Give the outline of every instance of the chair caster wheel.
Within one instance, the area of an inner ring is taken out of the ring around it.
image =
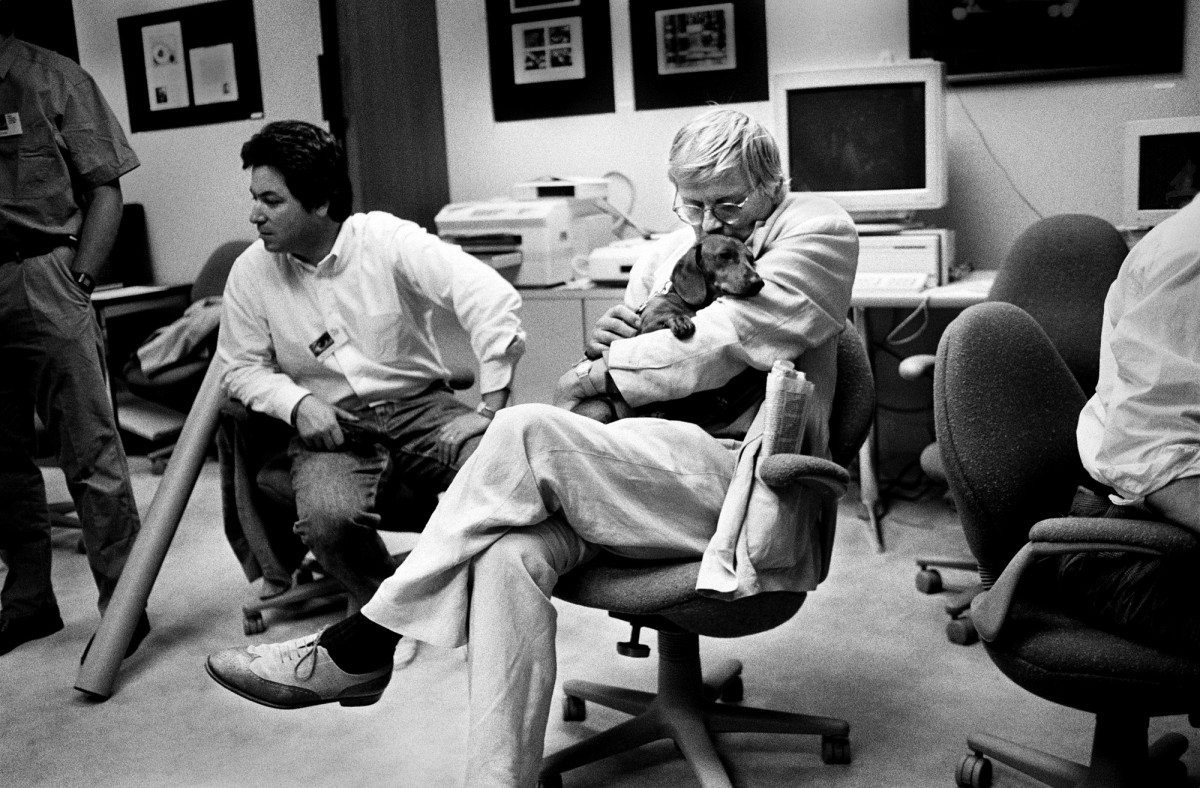
[[[956,785],[960,788],[988,788],[992,783],[992,765],[990,760],[983,756],[975,754],[967,754],[961,761],[956,774]]]
[[[821,759],[826,764],[849,764],[851,760],[850,742],[848,735],[824,735],[822,739]]]
[[[586,704],[585,700],[579,697],[570,695],[564,695],[562,705],[562,719],[567,722],[577,722],[586,720]]]
[[[538,788],[562,788],[563,785],[561,775],[555,774],[551,775],[543,775],[539,777],[538,784]]]
[[[243,628],[245,636],[250,636],[260,634],[266,631],[266,625],[261,612],[244,612]]]
[[[739,703],[743,701],[744,697],[744,684],[741,676],[734,676],[722,686],[718,696],[721,701],[728,703]]]
[[[977,632],[971,619],[966,617],[950,619],[946,626],[946,634],[949,641],[958,645],[967,646],[971,645],[978,641],[979,637]]]
[[[917,572],[915,579],[915,584],[918,591],[924,594],[930,595],[941,592],[943,588],[942,579],[940,573],[935,569],[923,568]]]

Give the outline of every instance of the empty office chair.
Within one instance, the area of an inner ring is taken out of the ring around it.
[[[1085,398],[1074,376],[1039,324],[1019,307],[994,302],[971,307],[950,324],[939,343],[934,385],[936,432],[949,485],[986,590],[972,604],[972,614],[990,658],[1001,671],[1021,687],[1049,701],[1096,715],[1091,764],[1086,767],[988,735],[972,736],[957,775],[958,786],[981,788],[990,784],[993,758],[1053,786],[1127,787],[1176,785],[1184,770],[1178,758],[1188,742],[1174,733],[1147,748],[1148,717],[1200,712],[1200,662],[1145,647],[1087,625],[1061,607],[1048,574],[1034,571],[1037,557],[1084,551],[1131,551],[1150,554],[1195,548],[1196,539],[1185,530],[1165,523],[1060,516],[1069,511],[1077,486],[1088,479],[1076,452],[1075,428]]]
[[[1049,337],[1087,397],[1094,391],[1098,376],[1100,340],[1104,300],[1129,249],[1122,236],[1109,222],[1094,216],[1079,214],[1062,214],[1038,220],[1017,237],[995,279],[987,301],[1013,303],[1031,315]],[[949,599],[945,607],[951,618],[947,625],[948,640],[965,645],[975,642],[976,634],[967,612],[981,585],[977,581]],[[942,579],[937,567],[975,571],[974,561],[968,558],[918,557],[917,588],[925,594],[942,591]],[[921,466],[928,476],[945,483],[945,474],[936,444],[931,444],[921,453]],[[925,355],[906,358],[899,368],[901,376],[912,380],[933,369],[933,356]]]
[[[648,693],[572,680],[565,682],[564,720],[582,720],[588,700],[635,715],[634,719],[544,759],[540,780],[544,788],[559,786],[563,772],[662,738],[672,738],[705,788],[731,785],[711,740],[711,733],[740,731],[821,735],[822,757],[827,764],[850,762],[849,725],[844,720],[731,706],[742,698],[741,663],[730,660],[702,679],[698,636],[731,638],[764,632],[789,620],[805,601],[805,593],[766,593],[730,602],[711,599],[695,592],[700,561],[630,561],[606,554],[561,578],[553,593],[570,603],[606,610],[613,616],[632,623],[631,641],[618,644],[618,651],[628,656],[647,657],[650,649],[637,641],[642,626],[658,630],[658,692]],[[843,468],[851,462],[864,439],[873,411],[874,383],[862,342],[852,324],[838,338],[836,391],[831,424],[830,448],[834,462]],[[839,472],[840,481],[830,478],[834,490],[826,498],[821,523],[826,568],[833,541],[838,497],[848,476]],[[771,484],[796,483],[795,477],[769,475],[767,459],[759,470]]]
[[[215,327],[206,337],[166,365],[148,372],[144,371],[138,353],[133,353],[123,368],[123,378],[127,387],[133,394],[185,414],[189,411],[201,384],[215,349],[217,333]],[[192,285],[190,296],[193,309],[210,299],[222,296],[229,272],[236,259],[250,244],[246,239],[224,242],[214,250],[201,269]],[[172,447],[168,446],[151,451],[148,455],[152,462],[152,470],[161,474]]]

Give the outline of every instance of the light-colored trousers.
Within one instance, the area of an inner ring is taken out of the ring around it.
[[[636,418],[605,425],[558,408],[530,404],[501,410],[474,454],[449,487],[408,559],[383,584],[361,612],[372,620],[407,637],[449,648],[468,644],[469,725],[466,786],[530,788],[536,784],[556,672],[556,612],[549,598],[558,577],[595,555],[598,546],[623,555],[648,558],[700,556],[712,535],[737,458],[734,443],[715,439],[696,426],[681,422]]]

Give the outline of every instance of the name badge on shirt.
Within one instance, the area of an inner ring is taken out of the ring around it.
[[[348,338],[344,330],[338,326],[323,333],[307,347],[317,360],[323,361],[335,350],[346,344]]]
[[[6,137],[17,136],[23,134],[20,117],[18,112],[12,112],[10,113],[4,113],[0,122],[0,138]]]

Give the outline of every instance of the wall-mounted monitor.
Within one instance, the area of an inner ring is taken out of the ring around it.
[[[1200,190],[1200,117],[1182,117],[1131,121],[1126,124],[1123,204],[1126,221],[1132,225],[1146,227],[1155,225],[1172,215],[1189,202]]]
[[[774,75],[771,94],[777,133],[792,191],[810,191],[830,196],[861,222],[910,219],[917,210],[940,208],[947,200],[947,148],[945,122],[944,67],[939,61],[917,60],[888,65],[804,71]]]

